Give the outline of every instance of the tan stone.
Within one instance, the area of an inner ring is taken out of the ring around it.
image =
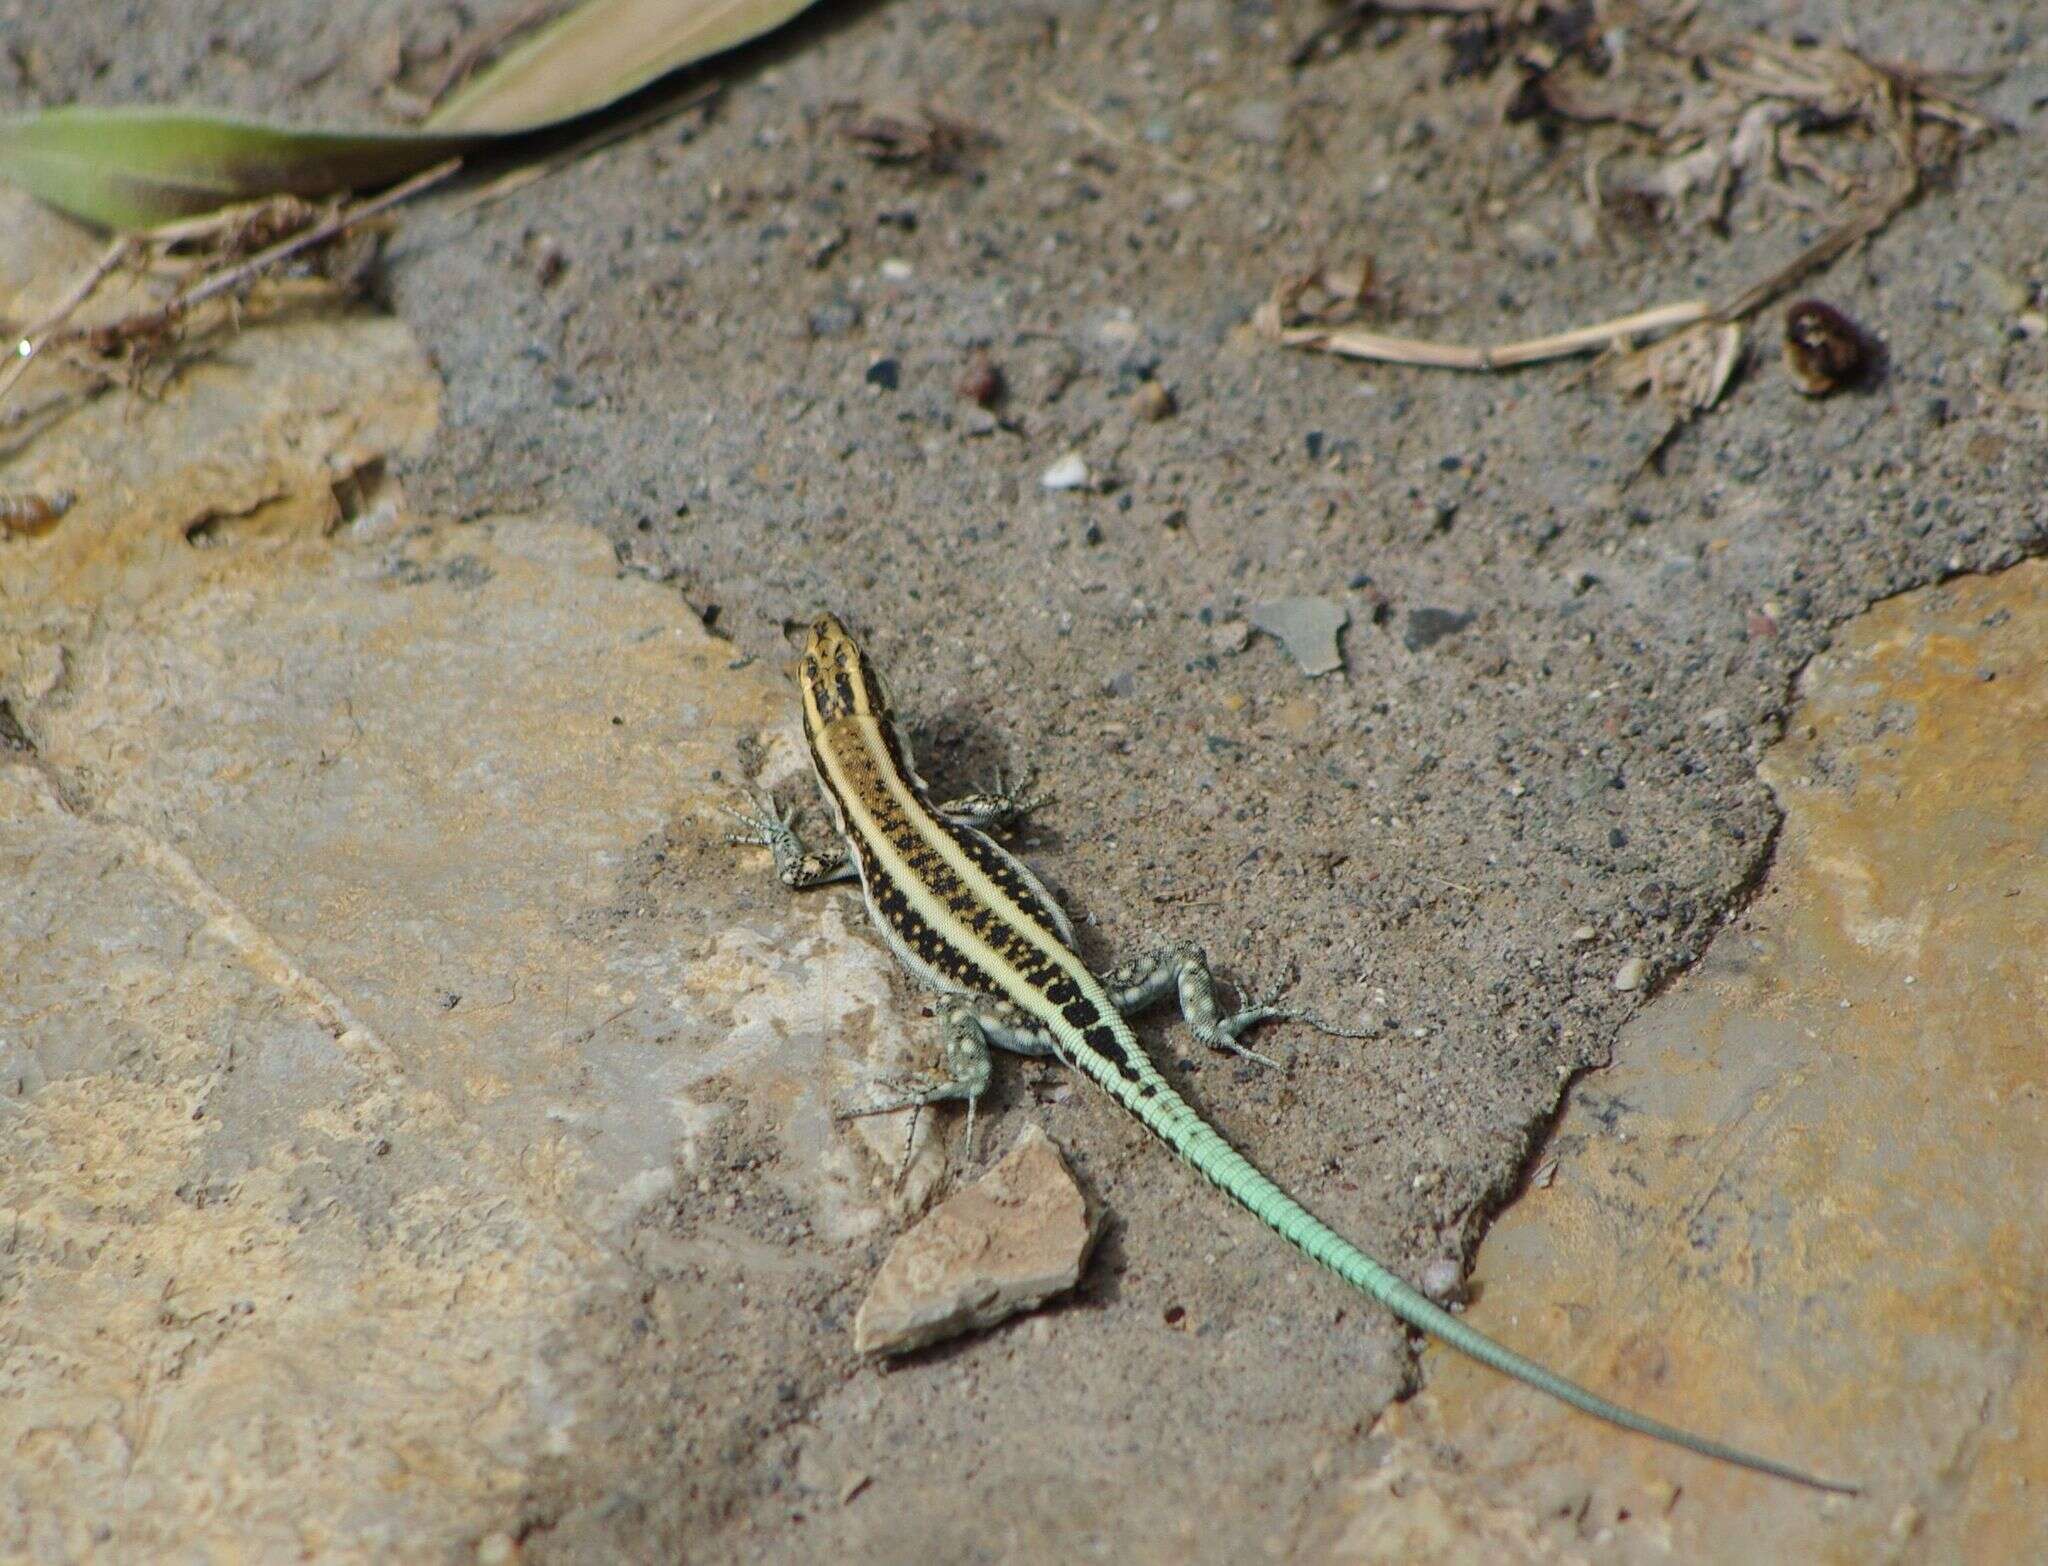
[[[1432,1477],[1430,1512],[1513,1503],[1591,1561],[1889,1560],[1906,1533],[1928,1560],[2048,1559],[2048,1332],[2038,1307],[2048,1276],[2048,1230],[2040,1221],[2048,1126],[2042,1107],[2041,1017],[2048,1012],[2048,866],[2048,563],[2035,562],[1889,601],[1846,628],[1802,680],[1800,706],[1763,769],[1788,813],[1776,864],[1749,913],[1718,936],[1701,966],[1629,1026],[1612,1067],[1592,1080],[1600,1115],[1579,1096],[1548,1150],[1560,1173],[1500,1218],[1477,1258],[1472,1324],[1632,1407],[1869,1488],[1860,1501],[1825,1498],[1603,1427],[1438,1348],[1429,1353],[1429,1392],[1386,1422],[1407,1462],[1432,1440],[1456,1443],[1461,1470]]]
[[[874,1279],[855,1322],[855,1347],[863,1354],[901,1354],[1006,1319],[1072,1287],[1079,1279],[1095,1232],[1086,1202],[1056,1147],[1038,1126],[1028,1125],[1008,1155],[972,1185],[951,1196],[899,1239]]]
[[[672,593],[622,571],[599,533],[567,522],[492,518],[462,528],[409,514],[382,460],[431,434],[440,390],[415,342],[389,319],[304,313],[249,331],[149,401],[114,392],[37,428],[18,459],[25,480],[76,489],[73,511],[36,537],[0,539],[0,691],[34,749],[0,748],[0,1236],[7,1236],[7,1346],[0,1369],[0,1558],[448,1560],[508,1534],[535,1469],[597,1438],[618,1397],[586,1329],[612,1299],[638,1300],[648,1265],[730,1269],[739,1237],[642,1221],[698,1181],[701,1142],[737,1107],[778,1147],[775,1175],[827,1241],[872,1231],[922,1201],[944,1162],[926,1120],[901,1194],[873,1175],[902,1153],[902,1116],[835,1128],[830,1108],[864,1077],[899,1074],[930,1048],[899,1023],[893,967],[842,894],[789,903],[758,852],[727,847],[726,803],[743,739],[761,746],[771,782],[798,778],[787,685],[772,665],[739,668]],[[0,299],[48,240],[63,259],[63,225],[0,192]],[[709,1341],[740,1336],[715,1290],[691,1325]]]

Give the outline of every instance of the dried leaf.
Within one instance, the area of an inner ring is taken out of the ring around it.
[[[519,45],[447,101],[424,122],[427,131],[511,133],[574,118],[615,102],[672,71],[733,48],[778,27],[808,7],[814,0],[590,0]]]
[[[1308,323],[1335,325],[1351,320],[1372,291],[1375,279],[1375,263],[1369,255],[1344,263],[1319,263],[1307,271],[1281,277],[1269,296],[1254,313],[1254,325],[1265,335],[1278,337],[1284,329]]]
[[[1670,408],[1675,418],[1684,419],[1714,406],[1727,387],[1742,355],[1743,335],[1739,324],[1706,321],[1621,357],[1611,373],[1618,388],[1632,392],[1648,389]]]
[[[927,104],[884,104],[861,114],[842,125],[841,134],[861,152],[880,164],[922,164],[937,173],[952,169],[971,148],[992,145],[995,139],[984,128],[944,113]]]

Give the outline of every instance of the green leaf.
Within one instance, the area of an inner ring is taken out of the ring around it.
[[[70,107],[0,123],[0,174],[61,211],[111,229],[143,229],[243,200],[279,194],[318,195],[340,188],[385,184],[436,161],[468,150],[485,138],[472,136],[301,131],[242,120],[172,110]]]
[[[232,203],[282,194],[310,196],[389,183],[451,156],[595,112],[670,72],[763,34],[807,8],[814,0],[587,0],[464,87],[417,131],[305,130],[191,110],[69,107],[0,122],[0,176],[68,214],[103,227],[133,231],[195,216]]]

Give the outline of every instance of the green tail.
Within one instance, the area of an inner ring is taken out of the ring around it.
[[[1859,1486],[1819,1478],[1789,1466],[1695,1434],[1619,1406],[1498,1343],[1451,1315],[1324,1224],[1238,1152],[1155,1072],[1146,1072],[1146,1095],[1119,1078],[1097,1078],[1138,1118],[1196,1170],[1295,1247],[1417,1329],[1430,1333],[1458,1351],[1598,1419],[1695,1453],[1818,1490],[1847,1495],[1861,1494]],[[1129,1053],[1143,1059],[1133,1042]]]

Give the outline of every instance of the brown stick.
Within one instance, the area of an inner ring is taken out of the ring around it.
[[[1695,299],[1642,311],[1562,333],[1491,347],[1475,347],[1388,336],[1352,328],[1291,328],[1282,331],[1280,341],[1285,345],[1316,348],[1350,357],[1427,367],[1479,371],[1494,371],[1604,348],[1620,339],[1687,326],[1709,318],[1714,312],[1707,301]]]
[[[16,342],[7,363],[0,367],[0,404],[4,401],[36,355],[55,339],[71,315],[92,293],[110,272],[127,258],[134,241],[125,236],[112,242],[47,315]]]

